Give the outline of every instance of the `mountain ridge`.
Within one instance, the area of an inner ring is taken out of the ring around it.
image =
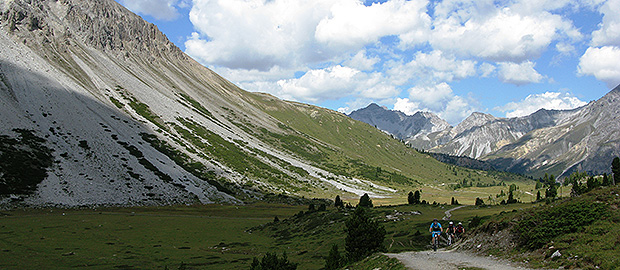
[[[619,151],[612,146],[598,147],[607,144],[620,146],[616,139],[620,137],[620,126],[605,120],[617,118],[620,114],[615,108],[620,105],[617,97],[620,92],[620,86],[613,89],[599,100],[591,102],[581,107],[569,110],[551,110],[541,109],[527,116],[511,118],[498,118],[488,114],[475,112],[456,126],[435,132],[414,134],[408,137],[396,137],[405,141],[413,147],[427,151],[455,156],[464,156],[489,162],[496,168],[513,172],[528,174],[538,177],[547,172],[560,176],[566,176],[576,170],[583,170],[593,173],[609,173],[608,162],[604,160],[620,155]],[[598,125],[599,134],[594,141],[591,136],[596,128],[579,128],[588,122],[603,123]],[[383,123],[374,121],[378,128],[382,129]],[[583,152],[577,149],[597,149]],[[546,147],[557,150],[544,151]],[[604,157],[599,153],[601,149],[605,153]],[[361,109],[354,114],[358,114],[366,109]],[[599,119],[590,115],[600,115]],[[531,153],[538,153],[538,157]],[[581,159],[579,153],[584,154]],[[564,131],[559,131],[561,126]],[[564,138],[571,142],[566,142]]]

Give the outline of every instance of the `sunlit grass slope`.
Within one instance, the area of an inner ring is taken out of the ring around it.
[[[428,155],[419,152],[407,146],[402,142],[368,124],[354,120],[341,113],[310,105],[294,102],[283,101],[265,94],[248,93],[249,101],[282,123],[282,128],[287,129],[296,136],[303,136],[308,143],[315,144],[317,149],[322,149],[324,155],[319,159],[313,160],[316,164],[326,169],[339,174],[357,177],[393,187],[403,192],[408,192],[416,188],[431,186],[446,190],[466,179],[472,186],[492,186],[499,185],[502,181],[511,183],[516,181],[520,184],[533,183],[525,178],[505,173],[478,171],[455,166],[439,162]]]

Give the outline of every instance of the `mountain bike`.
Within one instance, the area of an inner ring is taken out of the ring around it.
[[[437,251],[439,244],[439,242],[440,232],[433,232],[432,235],[432,246],[434,251]]]

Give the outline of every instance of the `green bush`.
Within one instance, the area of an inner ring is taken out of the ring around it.
[[[369,210],[364,207],[357,207],[348,220],[345,222],[347,235],[345,239],[345,247],[348,257],[352,261],[358,261],[375,252],[384,250],[383,242],[385,237],[386,231],[384,227],[376,221],[372,219]]]
[[[571,202],[566,204],[549,207],[544,211],[531,212],[518,222],[517,229],[521,246],[531,250],[537,249],[542,247],[548,243],[554,238],[565,234],[579,232],[586,226],[601,218],[608,216],[608,208],[605,204],[594,202]]]
[[[297,264],[289,262],[286,252],[282,254],[282,259],[277,254],[268,252],[260,261],[255,257],[251,265],[250,270],[293,270],[297,269]]]
[[[6,135],[0,135],[0,195],[15,194],[27,194],[31,193],[35,190],[37,185],[47,177],[47,169],[54,163],[54,158],[52,154],[53,150],[45,146],[45,139],[35,136],[34,131],[23,129],[13,129],[14,132],[18,133],[18,138],[13,138]]]

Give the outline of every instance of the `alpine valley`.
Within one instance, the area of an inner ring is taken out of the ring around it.
[[[528,116],[513,118],[499,118],[483,113],[473,113],[454,128],[434,114],[419,112],[411,116],[386,109],[374,104],[351,113],[352,118],[368,123],[406,142],[414,148],[441,154],[437,157],[441,160],[458,161],[463,158],[480,159],[496,169],[530,175],[537,178],[547,173],[561,177],[565,177],[576,171],[587,172],[591,174],[611,173],[611,160],[620,154],[620,85],[603,97],[584,106],[573,110],[548,110],[542,109]]]
[[[511,174],[473,170],[442,163],[369,125],[334,111],[314,106],[281,100],[269,95],[244,91],[190,58],[168,40],[157,28],[112,0],[1,0],[0,5],[0,195],[3,205],[41,206],[122,205],[156,205],[190,203],[239,203],[256,200],[288,200],[292,197],[331,198],[338,194],[355,198],[367,192],[373,198],[405,197],[410,190],[421,188],[453,191],[445,184],[461,182],[463,176],[480,186],[498,185],[503,182],[529,180]],[[424,138],[433,136],[446,141],[437,146],[455,153],[499,160],[514,167],[525,157],[537,163],[545,156],[552,156],[549,163],[540,165],[564,171],[564,165],[586,164],[618,150],[616,141],[608,140],[612,134],[597,127],[605,126],[617,132],[618,124],[612,115],[617,115],[618,90],[603,100],[571,112],[542,112],[525,119],[467,119],[468,127],[451,128],[439,119],[433,119],[434,127],[411,127],[410,132],[428,132]],[[491,125],[506,126],[502,141],[489,134],[478,135],[492,129]],[[606,139],[607,143],[595,149],[590,146]],[[473,203],[473,198],[463,197],[461,201]]]

